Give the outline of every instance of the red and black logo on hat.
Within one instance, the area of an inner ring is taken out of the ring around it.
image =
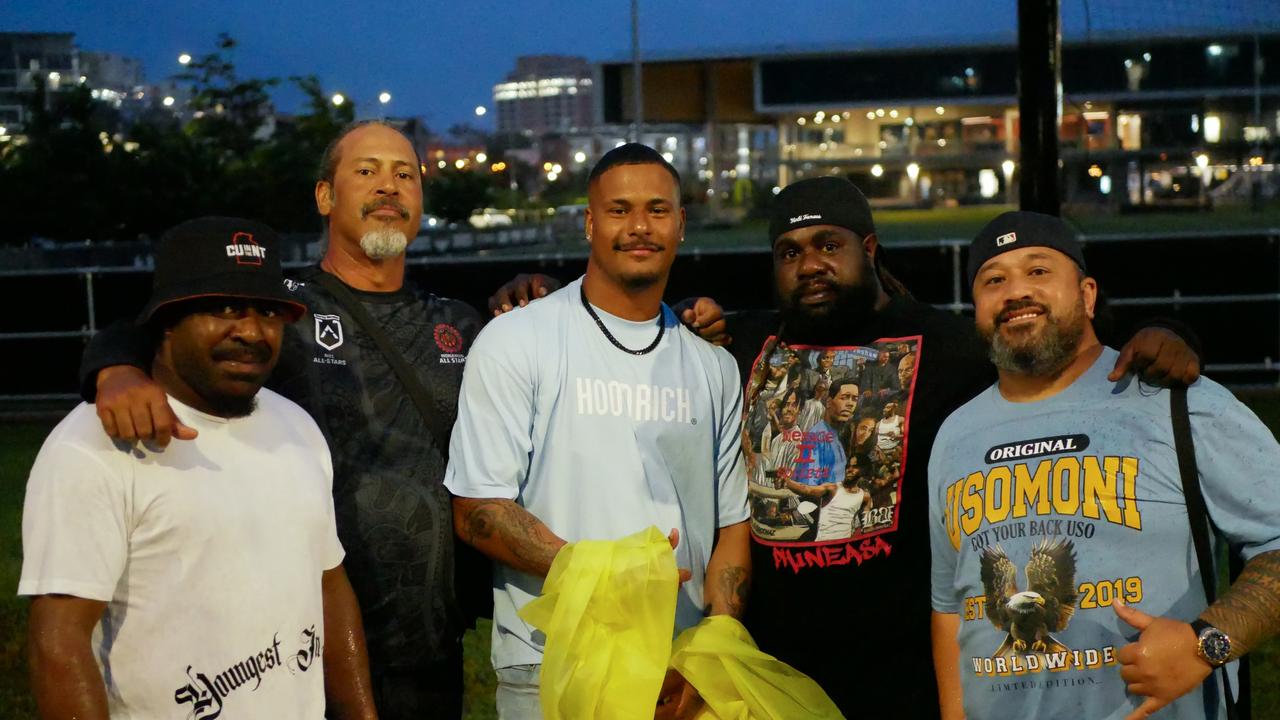
[[[247,232],[237,232],[232,236],[231,243],[226,246],[226,256],[235,258],[236,263],[240,265],[250,265],[261,266],[266,255],[266,249],[261,247],[254,239],[252,234]]]

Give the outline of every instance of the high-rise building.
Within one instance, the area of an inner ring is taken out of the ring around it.
[[[540,136],[547,133],[565,133],[590,128],[594,120],[592,67],[585,58],[574,56],[539,55],[518,57],[515,68],[504,81],[493,87],[493,99],[497,114],[497,129],[500,134],[523,134],[529,136]]]
[[[70,33],[0,33],[0,123],[10,134],[26,122],[24,96],[33,89],[33,82],[38,79],[46,83],[49,90],[57,91],[61,86],[82,82],[78,52],[73,42],[74,35]]]
[[[81,70],[91,88],[106,89],[122,93],[133,93],[145,83],[142,62],[137,59],[112,53],[80,51]]]

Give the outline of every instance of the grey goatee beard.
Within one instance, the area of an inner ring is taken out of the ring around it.
[[[402,231],[392,228],[383,228],[365,233],[360,240],[361,249],[370,260],[381,260],[401,256],[405,251],[408,244],[408,239]]]
[[[985,335],[989,348],[989,359],[1001,370],[1034,377],[1043,377],[1055,375],[1068,365],[1074,356],[1082,338],[1087,320],[1083,299],[1080,298],[1070,315],[1060,318],[1047,313],[1045,326],[1039,336],[1019,345],[1012,344],[994,327],[989,335]]]

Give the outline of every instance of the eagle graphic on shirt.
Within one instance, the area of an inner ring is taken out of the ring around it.
[[[999,545],[984,549],[980,562],[980,574],[986,595],[986,614],[996,629],[1006,632],[1005,638],[992,657],[998,657],[1017,654],[1058,652],[1070,649],[1050,634],[1065,630],[1073,615],[1078,597],[1075,580],[1076,558],[1072,541],[1045,539],[1032,549],[1025,571],[1027,589],[1020,592],[1017,586],[1017,568]]]

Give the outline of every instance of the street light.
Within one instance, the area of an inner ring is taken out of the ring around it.
[[[476,106],[474,112],[477,117],[481,117],[486,114],[487,110],[484,106],[480,105],[481,106]]]
[[[385,105],[391,101],[392,96],[388,91],[384,91],[379,94],[378,98],[380,103]]]
[[[178,56],[178,60],[179,64],[186,66],[191,62],[192,58],[190,54],[184,52]]]
[[[162,103],[165,107],[170,107],[174,105],[175,99],[171,96],[167,96],[163,98]]]
[[[586,155],[585,152],[579,151],[574,154],[574,159],[576,163],[584,163],[586,159]]]
[[[479,152],[475,158],[477,163],[485,163],[487,160],[487,154],[483,152]]]
[[[344,95],[340,93],[335,93],[331,98],[331,102],[335,107],[339,107],[345,103],[346,99]]]
[[[884,174],[884,170],[881,164],[876,164],[872,166],[870,171],[873,177],[879,178]]]

